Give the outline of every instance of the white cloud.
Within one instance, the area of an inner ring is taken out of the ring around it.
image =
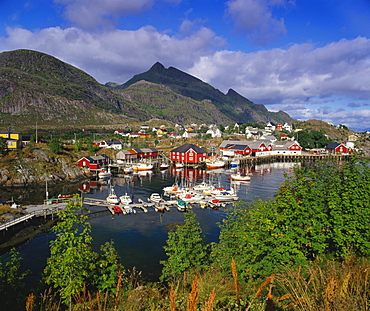
[[[111,25],[115,20],[121,16],[136,14],[146,10],[150,10],[154,4],[154,0],[76,0],[54,0],[54,2],[63,5],[65,18],[77,26],[83,29],[92,29]]]
[[[259,45],[266,45],[286,34],[286,28],[283,19],[274,18],[272,14],[272,6],[281,6],[285,4],[286,0],[231,0],[226,2],[227,6],[227,15],[230,16],[234,23],[237,32],[245,36],[253,43]]]
[[[8,37],[1,39],[3,50],[10,50],[24,48],[45,52],[82,69],[102,83],[110,81],[124,83],[135,74],[148,70],[155,62],[160,61],[166,66],[173,66],[186,71],[200,56],[209,54],[211,46],[218,46],[221,39],[216,36],[210,29],[203,27],[181,39],[161,33],[151,26],[147,26],[134,31],[115,30],[92,34],[78,28],[73,27],[65,29],[58,27],[47,28],[40,31],[34,32],[20,28],[8,28]]]
[[[213,54],[202,56],[188,72],[225,91],[230,87],[257,102],[271,103],[281,103],[287,100],[300,98],[321,97],[336,95],[356,96],[366,98],[370,97],[370,39],[361,37],[351,40],[344,39],[338,42],[334,42],[322,47],[318,48],[311,44],[294,45],[287,49],[273,49],[250,53],[227,51],[219,51]]]

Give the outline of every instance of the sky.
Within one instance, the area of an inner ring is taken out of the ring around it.
[[[107,82],[124,83],[135,75],[147,71],[157,60],[167,68],[171,66],[195,76],[226,94],[228,90],[232,89],[257,104],[264,104],[269,111],[283,110],[296,120],[318,119],[337,125],[341,124],[360,132],[370,130],[370,0],[127,0],[0,0],[0,52],[21,49],[30,49],[46,53],[81,69],[103,84]]]

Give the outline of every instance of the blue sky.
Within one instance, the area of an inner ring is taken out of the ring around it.
[[[225,93],[231,88],[257,104],[263,104],[271,111],[283,110],[297,120],[319,119],[336,125],[343,124],[357,131],[370,130],[370,0],[362,0],[153,0],[0,0],[0,52],[18,49],[32,49],[52,55],[83,70],[103,84],[110,81],[124,83],[134,75],[148,70],[157,60],[166,67],[173,66],[199,78]]]

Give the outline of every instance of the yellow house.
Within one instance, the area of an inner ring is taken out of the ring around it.
[[[3,131],[5,132],[0,132],[0,137],[5,138],[7,141],[7,148],[10,149],[20,149],[22,146],[22,137],[21,133],[12,131]]]

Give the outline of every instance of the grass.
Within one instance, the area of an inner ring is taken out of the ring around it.
[[[318,260],[308,266],[295,269],[288,267],[282,269],[279,273],[269,276],[262,282],[258,283],[244,282],[237,277],[235,262],[231,263],[233,269],[232,275],[225,278],[219,271],[211,270],[201,274],[194,271],[184,273],[183,278],[167,285],[160,283],[153,283],[143,284],[140,280],[140,274],[135,270],[131,272],[129,287],[121,288],[120,278],[117,283],[117,293],[114,297],[102,292],[90,293],[85,291],[75,298],[74,310],[86,310],[109,311],[117,310],[134,311],[138,310],[153,311],[205,311],[218,310],[269,311],[296,310],[305,311],[344,311],[357,310],[366,311],[370,310],[369,302],[370,297],[369,284],[370,260],[352,258],[344,262],[329,261],[325,262]],[[63,309],[57,294],[50,289],[41,294],[42,299],[36,303],[34,294],[29,295],[26,304],[26,311],[41,310],[51,310],[58,311]]]

